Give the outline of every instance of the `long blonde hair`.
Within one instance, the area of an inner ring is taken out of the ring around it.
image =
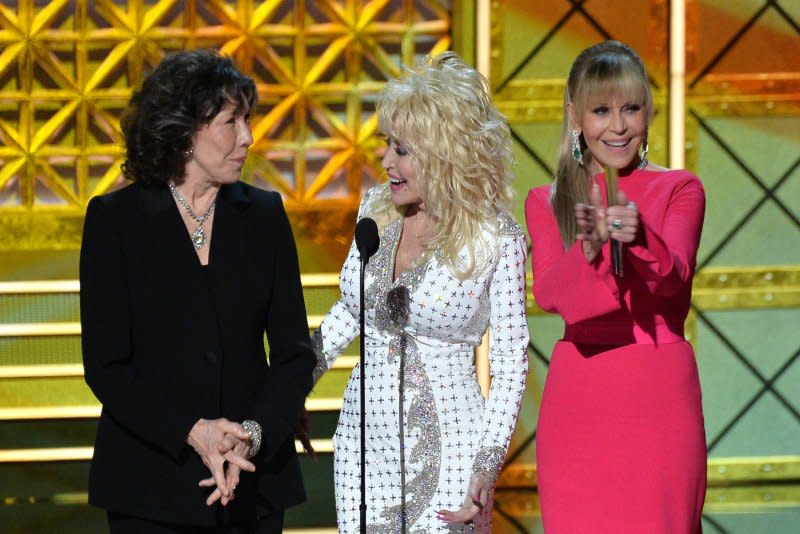
[[[593,156],[581,134],[579,138],[583,161],[581,166],[572,155],[572,131],[574,127],[567,112],[568,105],[572,104],[576,116],[581,116],[591,96],[602,94],[613,94],[628,95],[632,100],[640,102],[646,113],[648,125],[653,115],[653,100],[644,65],[637,53],[630,47],[617,41],[609,40],[590,47],[579,54],[571,68],[567,82],[564,99],[564,112],[558,166],[551,196],[551,201],[565,249],[574,243],[577,232],[574,210],[575,203],[588,201],[588,184],[591,177]]]
[[[388,82],[381,94],[377,109],[380,130],[385,135],[397,140],[407,147],[416,163],[420,194],[429,213],[437,221],[427,251],[438,250],[444,264],[460,278],[466,278],[481,270],[491,253],[493,237],[498,233],[498,213],[511,213],[513,199],[512,178],[513,151],[507,121],[492,103],[488,81],[453,52],[445,52],[417,63],[411,68],[405,68],[401,76]],[[387,183],[378,193],[370,215],[381,225],[402,218],[405,208],[397,208],[391,202]]]

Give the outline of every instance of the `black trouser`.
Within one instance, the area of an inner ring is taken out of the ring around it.
[[[282,534],[284,512],[281,510],[272,512],[268,515],[257,519],[254,523],[242,524],[227,524],[223,526],[203,527],[179,525],[135,517],[108,511],[108,521],[110,534]]]

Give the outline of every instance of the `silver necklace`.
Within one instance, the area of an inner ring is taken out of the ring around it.
[[[196,249],[202,248],[207,242],[207,236],[203,228],[203,224],[214,211],[215,201],[213,201],[205,213],[201,216],[196,215],[186,199],[180,193],[172,181],[168,181],[168,186],[173,196],[184,208],[190,217],[198,223],[198,228],[191,234],[191,238],[193,245]]]

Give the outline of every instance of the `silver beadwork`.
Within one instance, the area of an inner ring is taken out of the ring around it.
[[[315,385],[322,375],[326,372],[328,368],[326,360],[326,355],[324,351],[324,341],[321,329],[317,329],[312,336],[311,341],[313,349],[317,358],[317,362],[312,373],[313,378],[313,382]]]
[[[505,450],[499,446],[490,446],[479,450],[473,463],[473,469],[475,473],[480,473],[487,477],[491,482],[495,482],[498,477],[502,462],[505,456]]]
[[[402,388],[404,394],[411,398],[405,420],[405,429],[401,429],[401,435],[415,435],[417,441],[406,457],[401,444],[400,451],[402,460],[399,468],[405,472],[410,471],[416,472],[416,476],[410,480],[406,480],[401,490],[404,504],[393,505],[385,508],[379,513],[386,523],[369,525],[367,530],[372,533],[393,534],[407,531],[409,526],[413,526],[424,510],[429,507],[438,486],[441,457],[441,443],[440,426],[435,407],[435,402],[431,384],[417,350],[414,339],[402,332],[392,340],[391,344],[395,346],[395,352],[399,353],[403,377]],[[399,406],[400,413],[404,413],[404,406]]]

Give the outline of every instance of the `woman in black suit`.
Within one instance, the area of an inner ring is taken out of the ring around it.
[[[89,502],[108,511],[111,532],[281,532],[284,509],[305,499],[292,434],[311,386],[315,358],[310,346],[295,245],[279,195],[244,185],[239,179],[252,138],[249,119],[257,98],[254,81],[236,70],[231,60],[209,51],[180,52],[163,60],[133,97],[122,123],[128,153],[122,172],[135,183],[115,192],[91,199],[86,216],[80,265],[83,356],[86,380],[102,405],[89,481]],[[265,331],[271,352],[267,361],[264,345]]]

